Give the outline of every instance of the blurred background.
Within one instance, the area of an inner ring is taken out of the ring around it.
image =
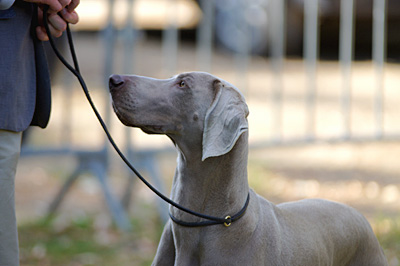
[[[391,266],[400,265],[400,61],[400,2],[396,0],[113,0],[82,0],[77,10],[81,20],[73,29],[74,42],[81,70],[96,104],[117,142],[133,163],[155,186],[168,196],[176,162],[176,154],[170,141],[164,136],[149,136],[139,130],[125,127],[116,118],[112,111],[108,91],[108,78],[112,73],[144,75],[159,78],[168,78],[180,72],[199,70],[210,72],[236,85],[245,95],[250,111],[249,183],[256,191],[274,203],[317,197],[346,203],[361,211],[371,223],[384,249]],[[52,74],[53,102],[51,121],[47,129],[29,129],[24,135],[23,149],[16,177],[16,199],[22,265],[151,265],[167,214],[167,205],[161,202],[129,171],[109,145],[75,78],[60,64],[48,46],[48,59]],[[69,54],[64,36],[56,41],[65,54]]]

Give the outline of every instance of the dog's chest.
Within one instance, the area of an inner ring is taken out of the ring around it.
[[[200,244],[201,234],[197,228],[187,228],[183,227],[177,228],[174,225],[173,229],[174,243],[176,255],[175,260],[175,265],[200,265],[199,261],[202,255],[202,249]]]
[[[235,243],[239,235],[235,230],[231,230],[222,226],[218,229],[218,225],[206,228],[182,228],[184,227],[175,228],[174,233],[174,243],[176,251],[176,256],[175,265],[203,265],[211,262],[215,265],[221,265],[228,264],[237,265],[237,259],[241,257],[245,258],[249,260],[248,256],[240,255],[242,252],[246,253],[245,248],[239,243]],[[237,236],[236,237],[232,236],[231,233]]]

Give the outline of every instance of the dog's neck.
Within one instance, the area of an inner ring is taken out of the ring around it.
[[[244,205],[249,189],[247,178],[248,135],[246,131],[237,141],[233,149],[226,154],[218,157],[212,157],[208,158],[204,161],[201,160],[202,156],[202,149],[186,148],[177,142],[178,156],[177,166],[173,183],[172,192],[173,200],[186,207],[198,212],[213,216],[222,217],[226,215],[232,215],[239,211]],[[199,220],[192,216],[184,213],[172,207],[172,213],[177,217],[189,221]]]

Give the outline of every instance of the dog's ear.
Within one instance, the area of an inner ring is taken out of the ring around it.
[[[231,87],[226,87],[218,80],[213,83],[215,90],[215,95],[214,100],[211,106],[207,111],[205,118],[202,145],[203,145],[202,158],[203,161],[210,157],[215,157],[223,155],[227,153],[231,150],[242,133],[248,130],[248,125],[247,118],[249,111],[242,95],[235,89]]]

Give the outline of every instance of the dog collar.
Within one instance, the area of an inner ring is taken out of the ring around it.
[[[224,218],[223,218],[208,216],[208,221],[192,222],[188,222],[180,220],[175,217],[169,212],[169,215],[172,221],[179,225],[187,227],[200,227],[213,225],[222,224],[226,227],[228,227],[234,222],[240,219],[245,213],[249,204],[250,196],[250,192],[247,197],[246,201],[243,207],[239,212],[232,216],[228,215]]]

